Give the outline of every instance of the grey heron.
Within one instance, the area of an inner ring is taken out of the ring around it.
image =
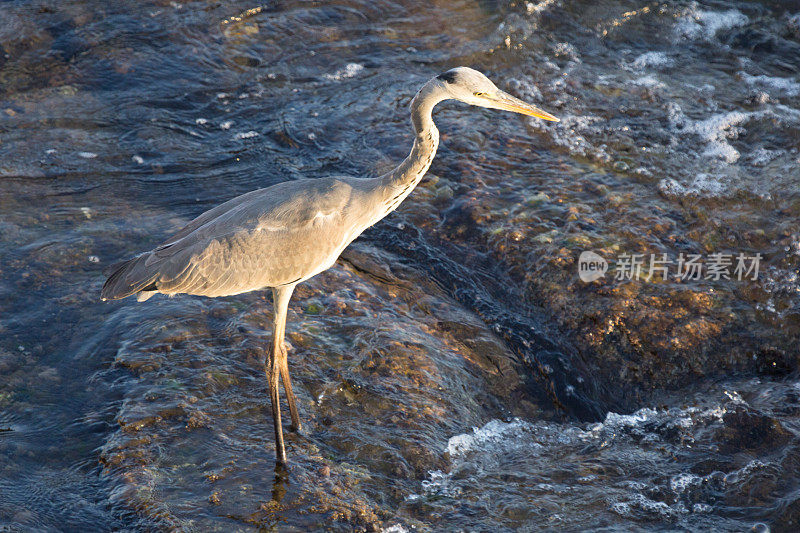
[[[294,431],[301,427],[290,379],[284,337],[288,304],[296,285],[331,267],[345,248],[366,229],[388,215],[409,195],[429,168],[438,147],[439,133],[432,119],[433,107],[441,101],[453,99],[477,106],[510,111],[557,122],[556,117],[502,91],[483,74],[468,67],[458,67],[436,76],[423,85],[411,102],[410,109],[415,138],[410,154],[401,164],[387,174],[373,178],[333,177],[284,182],[241,195],[203,213],[158,247],[114,266],[102,289],[102,300],[119,299],[134,295],[142,302],[158,292],[172,296],[179,293],[212,297],[233,295],[266,288],[272,288],[274,315],[272,342],[265,360],[275,433],[276,463],[286,465],[279,395],[279,379],[283,384]]]

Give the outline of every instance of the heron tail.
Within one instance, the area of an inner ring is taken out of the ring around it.
[[[155,280],[157,275],[147,268],[146,262],[150,253],[149,252],[123,262],[117,263],[108,268],[105,272],[109,276],[102,288],[101,295],[101,300],[108,300],[121,299],[138,293],[142,291],[156,291]]]

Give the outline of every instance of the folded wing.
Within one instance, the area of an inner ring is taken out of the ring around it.
[[[251,192],[233,199],[202,214],[157,248],[117,265],[103,287],[102,299],[117,299],[140,293],[147,295],[157,292],[168,294],[184,293],[211,296],[222,296],[293,283],[307,278],[330,266],[344,247],[352,240],[354,228],[348,217],[353,190],[348,183],[330,178],[289,182]]]

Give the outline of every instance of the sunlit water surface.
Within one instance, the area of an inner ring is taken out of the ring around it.
[[[794,2],[659,2],[549,0],[537,3],[453,2],[5,2],[0,24],[0,527],[26,529],[338,530],[750,530],[797,531],[800,518],[800,382],[798,378],[800,231],[800,5]],[[305,429],[287,436],[291,473],[277,482],[263,362],[272,316],[267,292],[226,298],[156,297],[146,303],[98,301],[105,266],[158,244],[196,214],[239,193],[287,180],[336,174],[376,175],[406,156],[412,140],[406,106],[418,87],[437,72],[462,64],[482,69],[503,88],[560,116],[559,125],[445,103],[436,115],[443,142],[429,175],[399,210],[360,238],[333,269],[298,287],[289,315],[290,362]],[[758,280],[614,280],[614,258],[623,253],[708,254],[763,254]],[[576,259],[589,248],[612,260],[612,272],[592,284],[578,280]]]

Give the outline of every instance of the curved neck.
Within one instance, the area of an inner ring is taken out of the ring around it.
[[[433,78],[423,86],[411,102],[411,120],[416,135],[411,152],[401,164],[389,173],[379,178],[381,185],[382,199],[387,210],[383,215],[394,209],[413,189],[419,182],[430,166],[437,149],[439,140],[439,133],[433,122],[431,114],[435,105],[449,97],[441,82],[437,78]]]

